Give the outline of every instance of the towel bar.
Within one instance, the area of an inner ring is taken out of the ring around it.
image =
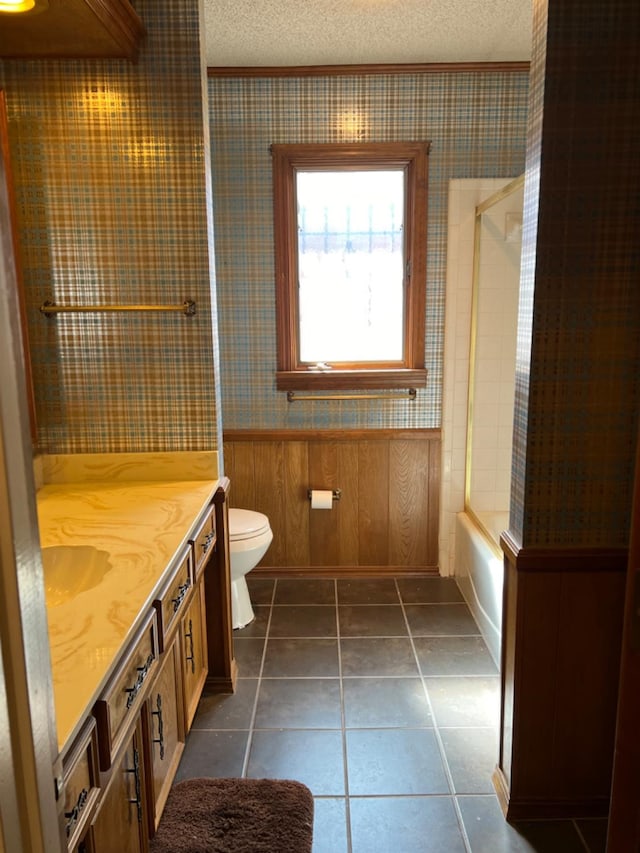
[[[44,315],[49,317],[59,313],[133,312],[131,311],[179,312],[183,313],[187,316],[193,316],[196,312],[196,303],[192,300],[186,300],[180,305],[100,305],[66,306],[57,305],[47,299],[41,306],[39,310]]]
[[[287,391],[287,402],[307,401],[328,400],[367,400],[371,399],[398,400],[408,399],[415,400],[417,395],[416,388],[409,388],[406,392],[400,393],[380,393],[370,394],[366,393],[354,394],[299,395],[292,391]]]

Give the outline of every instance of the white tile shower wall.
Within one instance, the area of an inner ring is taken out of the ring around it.
[[[507,215],[520,216],[524,195],[521,189],[494,205],[483,215],[479,274],[480,280],[476,324],[475,382],[473,426],[473,446],[470,487],[470,505],[475,511],[504,512],[509,507],[515,377],[516,335],[521,243],[519,239],[506,239]]]
[[[442,575],[454,575],[456,513],[464,509],[469,359],[471,319],[471,301],[473,277],[473,252],[475,209],[478,204],[509,182],[512,178],[496,179],[469,179],[453,180],[449,182],[448,218],[447,275],[445,313],[442,442],[442,472],[439,537],[439,566]],[[503,489],[510,484],[510,473],[505,477],[502,473],[496,477],[494,488]],[[505,440],[503,431],[500,441]]]

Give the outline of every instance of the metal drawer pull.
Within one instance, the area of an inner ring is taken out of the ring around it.
[[[135,700],[142,686],[152,664],[155,659],[154,655],[150,653],[144,666],[137,668],[138,675],[135,684],[129,688],[123,688],[128,695],[126,705],[127,709],[129,709]]]
[[[135,794],[135,798],[129,800],[130,803],[136,805],[138,822],[142,822],[141,784],[140,777],[140,766],[138,750],[134,747],[133,753],[134,765],[133,769],[127,769],[125,772],[134,774]]]
[[[68,819],[66,825],[66,836],[69,837],[73,828],[79,817],[81,812],[85,805],[89,795],[89,791],[84,787],[79,794],[76,804],[70,812],[65,812],[64,817]]]
[[[190,644],[190,653],[186,655],[185,660],[191,663],[191,670],[192,674],[195,674],[195,655],[194,651],[193,630],[193,625],[191,617],[188,624],[189,630],[185,634],[185,640],[188,639]]]
[[[187,580],[184,584],[180,585],[178,589],[178,593],[176,597],[172,599],[173,605],[173,613],[177,612],[189,589],[191,585],[190,580]]]
[[[163,731],[162,699],[162,698],[158,692],[156,703],[157,710],[151,712],[153,716],[158,716],[158,738],[153,738],[151,742],[159,744],[160,749],[159,750],[160,759],[164,761],[165,753]]]
[[[215,533],[211,530],[206,536],[204,541],[202,544],[203,553],[206,553],[210,547],[215,537]]]

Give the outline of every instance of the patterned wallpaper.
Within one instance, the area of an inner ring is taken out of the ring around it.
[[[0,83],[6,91],[12,164],[15,184],[41,451],[55,453],[216,449],[220,417],[215,388],[219,380],[208,239],[212,234],[207,212],[208,126],[204,113],[198,0],[139,0],[135,6],[148,31],[136,65],[122,60],[6,61],[0,65]],[[187,298],[197,302],[197,316],[187,317],[180,313],[72,314],[46,319],[37,309],[47,299],[62,305],[115,304],[180,304]]]
[[[40,450],[49,453],[217,449],[222,417],[227,428],[439,427],[441,412],[448,181],[452,179],[520,174],[524,167],[527,115],[530,111],[519,333],[511,529],[527,545],[626,545],[639,397],[637,188],[639,161],[634,140],[639,106],[631,80],[638,80],[637,13],[621,0],[606,5],[589,2],[589,13],[572,20],[573,5],[551,4],[553,39],[545,50],[546,20],[542,12],[535,18],[531,100],[526,73],[443,73],[281,78],[203,78],[198,0],[138,0],[136,6],[149,32],[138,61],[0,61],[0,82],[6,95],[38,413]],[[430,380],[416,401],[288,403],[276,390],[270,143],[346,141],[345,125],[363,141],[430,139],[426,363]],[[187,298],[197,301],[197,314],[84,314],[45,319],[37,308],[48,298],[60,304],[180,303]],[[216,228],[218,292],[212,291],[212,226]],[[615,31],[616,9],[623,10],[630,25]],[[207,173],[212,165],[214,178],[212,223]],[[203,87],[210,97],[208,117],[203,109]]]
[[[633,137],[640,121],[638,37],[640,33],[640,6],[617,0],[604,4],[591,0],[581,4],[535,4],[523,233],[523,254],[517,364],[511,530],[524,546],[549,547],[624,548],[628,545],[635,453],[640,407],[640,242],[638,238],[638,195],[640,163]]]
[[[411,73],[390,75],[286,78],[209,78],[209,87],[221,359],[222,403],[225,428],[432,428],[441,424],[448,184],[452,178],[497,177],[520,174],[524,167],[528,78],[526,72]],[[270,144],[353,141],[353,132],[360,141],[432,140],[429,162],[428,258],[425,356],[429,375],[427,387],[418,390],[417,401],[328,401],[287,403],[285,393],[275,391],[276,353]]]

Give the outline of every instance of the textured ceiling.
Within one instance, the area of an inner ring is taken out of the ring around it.
[[[362,64],[521,61],[530,59],[531,25],[531,0],[205,0],[206,60],[208,66],[292,66]]]

